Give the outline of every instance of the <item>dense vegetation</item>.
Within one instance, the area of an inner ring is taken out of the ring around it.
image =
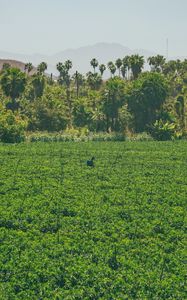
[[[187,60],[167,61],[164,57],[159,55],[151,57],[147,60],[151,70],[144,72],[145,59],[138,55],[132,55],[106,64],[99,64],[95,58],[90,61],[93,69],[84,76],[78,72],[70,76],[73,63],[69,60],[57,63],[58,78],[46,75],[47,64],[43,61],[34,73],[32,63],[25,64],[25,73],[5,63],[0,73],[0,137],[1,141],[15,142],[23,140],[25,131],[33,132],[38,131],[57,132],[72,129],[83,129],[92,132],[117,132],[127,135],[135,133],[144,132],[151,134],[154,139],[165,140],[186,136],[186,106],[187,84]],[[112,76],[107,80],[103,80],[103,75],[107,68]]]
[[[186,146],[185,140],[176,142],[159,142],[73,143],[37,143],[0,146],[0,164],[1,168],[0,185],[0,298],[4,300],[24,299],[31,300],[56,299],[97,300],[129,299],[154,300],[162,299],[185,300],[185,210],[187,189]],[[88,168],[85,161],[94,154],[96,159],[94,168]]]

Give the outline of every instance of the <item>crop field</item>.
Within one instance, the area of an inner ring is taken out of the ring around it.
[[[43,300],[47,299],[70,300],[93,300],[100,299],[113,300],[119,299],[154,300],[167,299],[182,300],[186,299],[185,280],[186,272],[185,225],[187,190],[187,144],[184,140],[177,142],[104,142],[28,143],[16,145],[0,145],[0,300]],[[95,155],[95,168],[87,167],[86,160]]]

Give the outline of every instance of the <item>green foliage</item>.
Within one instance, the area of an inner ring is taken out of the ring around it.
[[[120,127],[119,114],[120,107],[121,109],[124,104],[125,100],[125,88],[124,81],[118,77],[114,77],[107,81],[106,86],[103,92],[103,111],[106,116],[106,128],[108,132],[109,130],[113,131],[119,131]],[[121,116],[122,118],[122,113]]]
[[[0,190],[0,298],[14,300],[63,299],[135,299],[173,299],[184,300],[186,296],[185,291],[186,269],[184,264],[186,256],[186,194],[187,190],[186,163],[186,141],[174,142],[122,142],[54,143],[22,143],[15,146],[0,144],[0,163],[1,167]],[[95,158],[95,168],[88,168],[85,163],[93,154]]]
[[[128,98],[128,107],[130,111],[134,116],[134,125],[137,132],[145,131],[147,126],[147,125],[151,124],[156,120],[156,116],[157,112],[162,106],[166,99],[167,93],[167,84],[165,79],[163,75],[158,73],[145,73],[136,81],[132,85],[130,88]]]
[[[129,138],[126,137],[125,134],[121,133],[122,134],[116,133],[110,133],[100,132],[96,133],[90,132],[89,131],[87,127],[82,127],[80,128],[76,128],[66,129],[65,131],[61,132],[55,132],[51,133],[47,132],[33,132],[35,133],[29,132],[27,135],[27,141],[32,142],[68,142],[72,141],[77,142],[86,142],[93,141],[97,142],[116,141],[125,141],[126,139],[131,140],[136,140],[136,138],[135,137]],[[142,139],[138,139],[137,140],[144,140]],[[147,139],[143,139],[145,140],[149,140]]]
[[[133,55],[129,58],[129,60],[130,65],[132,72],[133,78],[136,79],[137,79],[143,68],[144,64],[144,60],[143,56],[141,56],[137,54]]]
[[[93,58],[90,63],[90,64],[93,68],[94,70],[94,74],[95,72],[95,70],[99,63],[98,62],[96,58]]]
[[[177,98],[176,102],[175,103],[175,108],[177,115],[177,116],[179,120],[179,126],[181,130],[184,130],[185,128],[185,105],[184,96],[180,95]]]
[[[151,70],[154,72],[161,72],[164,67],[165,70],[165,64],[166,58],[165,60],[164,56],[160,55],[155,55],[157,56],[153,56],[148,58],[148,62],[151,67]]]
[[[33,67],[32,63],[28,62],[30,63],[26,63],[25,65],[25,69],[24,67],[25,71],[27,71],[27,75],[28,74],[33,70],[34,66]]]
[[[98,90],[101,86],[102,82],[102,80],[101,76],[97,73],[88,72],[87,75],[87,81],[90,88],[94,90]]]
[[[34,98],[37,98],[42,97],[42,96],[44,92],[45,84],[45,80],[44,76],[39,73],[40,74],[34,74],[32,77],[32,79],[31,83],[32,81],[33,90]]]
[[[152,141],[154,140],[152,136],[148,133],[147,132],[144,132],[140,133],[132,133],[134,134],[130,133],[131,134],[127,133],[128,134],[126,138],[127,141],[136,141],[134,142],[145,141],[143,142],[148,141]]]
[[[150,128],[150,132],[152,136],[155,140],[164,141],[171,140],[175,137],[175,133],[176,125],[174,123],[164,122],[164,121],[160,119],[161,120],[156,120],[156,121]]]
[[[47,69],[47,63],[43,62],[42,62],[38,65],[37,70],[37,71],[39,75],[43,75],[44,73]]]
[[[41,97],[43,98],[38,98],[32,105],[32,109],[31,113],[32,115],[29,120],[29,124],[28,129],[31,130],[38,130],[57,131],[64,130],[69,122],[65,113],[65,109],[63,105],[56,102],[48,97]]]
[[[88,102],[88,98],[80,98],[82,99],[77,99],[74,103],[73,116],[74,114],[74,120],[73,125],[74,123],[75,127],[83,127],[89,124],[89,120],[91,120],[91,114],[92,116],[91,110],[87,102]]]
[[[16,68],[5,68],[3,71],[1,78],[1,86],[3,91],[6,96],[11,98],[12,101],[9,106],[12,110],[14,110],[18,108],[18,106],[16,102],[16,100],[23,92],[25,88],[26,83],[26,79],[25,74],[18,69]]]
[[[7,111],[3,110],[0,113],[0,141],[6,143],[18,143],[24,141],[25,137],[25,131],[27,124],[24,120],[21,119],[19,115],[15,115],[12,111],[8,110]]]
[[[73,66],[70,60],[57,63],[57,69],[59,73],[58,78],[52,74],[50,78],[45,72],[47,65],[44,61],[35,69],[31,63],[25,64],[25,73],[13,68],[9,65],[4,67],[0,73],[0,100],[6,108],[15,111],[19,110],[22,115],[27,117],[29,122],[28,130],[40,130],[54,132],[64,130],[67,128],[76,128],[85,127],[94,132],[109,132],[134,134],[148,131],[148,128],[158,120],[162,120],[166,123],[175,123],[178,130],[183,136],[187,129],[187,118],[186,114],[187,108],[187,79],[186,81],[187,64],[186,60],[182,61],[176,60],[166,62],[165,58],[160,55],[150,57],[148,61],[151,68],[151,72],[143,72],[144,62],[144,58],[137,54],[114,60],[105,65],[98,62],[96,58],[93,58],[90,63],[93,68],[93,72],[88,72],[86,75],[80,74],[77,70],[72,76],[70,72]],[[111,73],[111,78],[106,80],[102,77],[106,69],[106,65]],[[28,75],[32,70],[32,76]]]

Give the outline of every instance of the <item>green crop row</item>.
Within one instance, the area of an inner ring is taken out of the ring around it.
[[[118,299],[155,300],[165,299],[184,300],[186,296],[185,290],[186,260],[185,246],[187,181],[186,141],[168,142],[150,142],[99,142],[75,143],[71,142],[61,143],[24,143],[17,145],[0,145],[0,300],[42,300],[46,299],[85,300],[114,300]],[[86,160],[95,157],[95,168],[87,167]]]

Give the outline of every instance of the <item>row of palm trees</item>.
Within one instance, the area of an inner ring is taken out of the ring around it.
[[[86,75],[89,82],[98,82],[102,79],[103,75],[107,68],[110,72],[112,78],[116,74],[117,69],[119,77],[128,79],[132,76],[135,80],[141,72],[143,68],[145,62],[143,56],[135,55],[127,56],[123,59],[118,58],[115,62],[109,61],[107,65],[103,64],[99,64],[97,59],[93,58],[90,63],[93,68],[93,73],[89,71]],[[57,63],[56,67],[59,73],[59,83],[66,83],[66,85],[70,85],[70,77],[69,72],[72,67],[72,63],[69,59],[63,63],[61,62]],[[44,74],[47,69],[47,63],[41,62],[37,68],[37,73],[41,75]],[[30,63],[26,63],[25,66],[25,71],[28,75],[35,67]],[[73,76],[76,82],[83,80],[82,75],[76,71],[76,72]],[[96,71],[97,66],[98,67],[100,74]]]
[[[115,76],[117,71],[119,77],[126,79],[137,79],[139,75],[142,71],[144,67],[145,61],[144,57],[137,54],[129,56],[126,56],[122,59],[118,58],[115,62],[109,61],[107,65],[103,64],[99,64],[98,60],[94,57],[90,62],[90,64],[93,68],[93,72],[88,72],[86,75],[87,80],[91,82],[99,82],[102,78],[104,73],[107,69],[110,71],[111,77]],[[166,75],[169,73],[178,73],[182,72],[187,71],[187,60],[182,61],[178,60],[173,60],[166,62],[165,56],[159,55],[155,55],[157,56],[152,56],[147,59],[147,63],[150,65],[151,71],[164,73]],[[72,68],[72,63],[69,59],[63,63],[61,62],[57,63],[56,67],[59,73],[59,83],[69,85],[71,80],[69,72]],[[40,75],[44,74],[47,69],[47,63],[41,62],[36,69],[38,74]],[[83,81],[83,75],[76,71],[72,78],[77,82]],[[35,67],[30,63],[26,63],[25,66],[25,71],[28,75]]]
[[[108,68],[111,74],[113,77],[118,69],[118,74],[120,78],[122,74],[123,79],[124,78],[129,78],[129,71],[131,70],[132,75],[135,80],[141,72],[144,66],[145,61],[143,56],[136,54],[137,55],[126,56],[122,59],[118,58],[115,62],[109,61],[107,65],[107,67],[103,64],[99,65],[98,61],[94,58],[95,59],[92,59],[90,63],[94,70],[94,74],[98,66],[101,76],[102,76],[106,69]]]

